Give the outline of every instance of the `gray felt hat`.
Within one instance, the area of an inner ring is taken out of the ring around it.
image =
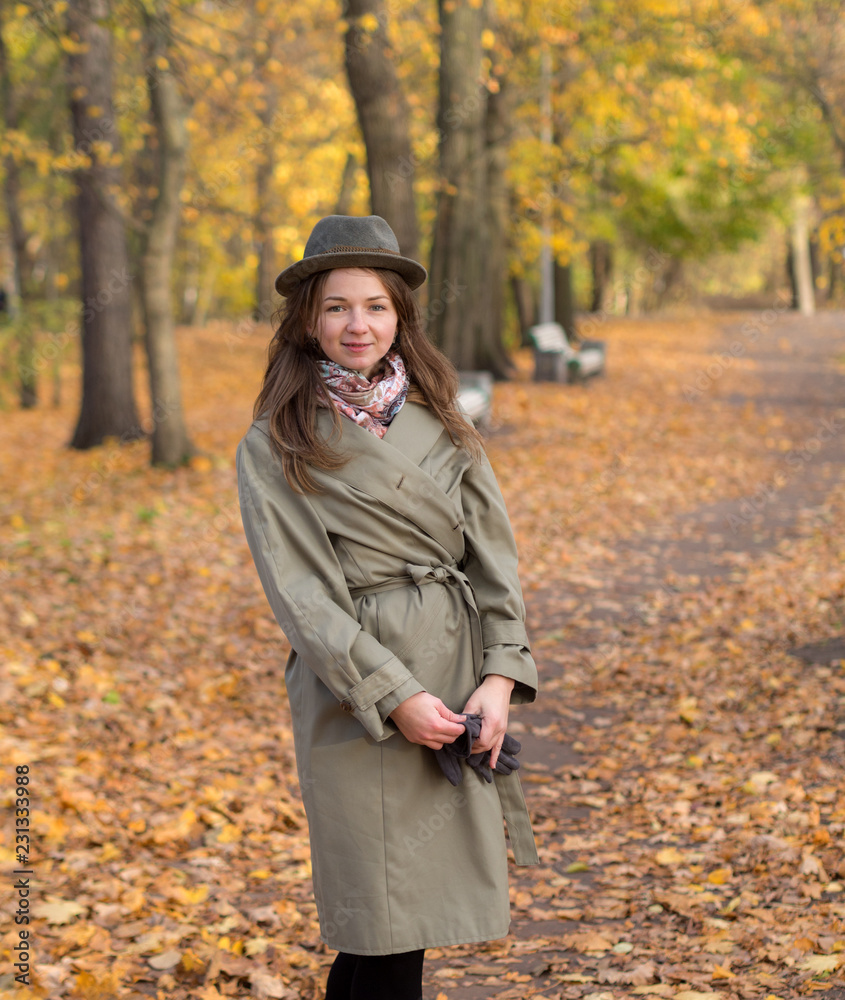
[[[397,239],[387,222],[377,215],[361,217],[330,215],[316,223],[306,244],[303,259],[289,266],[279,274],[275,281],[276,290],[283,296],[288,296],[305,277],[320,271],[344,267],[373,267],[390,269],[400,274],[412,290],[426,281],[427,273],[423,265],[401,255]]]

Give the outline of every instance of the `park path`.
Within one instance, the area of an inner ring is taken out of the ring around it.
[[[612,998],[647,995],[648,986],[614,985],[613,976],[595,977],[598,960],[588,947],[572,948],[573,935],[605,934],[611,942],[640,921],[633,903],[616,905],[600,867],[578,861],[599,840],[609,784],[627,774],[602,757],[602,733],[610,734],[626,711],[617,699],[608,697],[609,665],[616,664],[681,607],[716,583],[726,588],[727,601],[742,591],[753,568],[783,543],[810,536],[820,519],[830,518],[825,505],[845,473],[845,313],[831,312],[809,318],[771,312],[726,315],[710,374],[698,380],[704,391],[723,392],[723,402],[736,407],[736,421],[761,416],[778,420],[797,444],[750,496],[724,497],[649,525],[646,531],[619,538],[611,558],[599,552],[593,565],[574,582],[533,591],[529,604],[529,624],[543,687],[538,703],[519,709],[513,725],[523,743],[525,785],[541,848],[541,869],[512,869],[513,925],[506,945],[435,952],[427,964],[425,1000],[488,1000],[534,996]],[[791,632],[783,642],[808,663],[829,664],[845,656],[845,635],[802,646]],[[714,988],[682,973],[668,947],[657,963],[670,974],[639,980],[653,983],[654,996],[674,996],[670,983],[694,984],[702,997]],[[746,385],[731,370],[730,345],[740,343],[754,376]],[[654,901],[654,886],[634,872],[635,889],[615,893],[619,900]],[[629,864],[623,837],[608,837],[608,859],[624,875]],[[829,998],[845,996],[835,976],[823,985]],[[613,809],[613,827],[626,826],[625,805]],[[765,334],[752,343],[744,330],[753,321]],[[568,611],[575,603],[588,608],[573,626]],[[834,736],[845,737],[845,716],[838,716]],[[766,996],[738,988],[737,996]],[[665,927],[664,938],[671,941],[672,927]],[[786,997],[774,987],[771,997]],[[656,445],[662,428],[654,427]],[[837,758],[840,775],[845,756]]]

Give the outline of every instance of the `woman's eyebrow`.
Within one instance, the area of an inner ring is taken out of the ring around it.
[[[333,300],[345,302],[348,299],[344,296],[338,295],[330,295],[324,297],[324,301],[328,301]],[[380,299],[386,299],[389,297],[385,294],[379,294],[368,297],[366,301],[374,301]]]

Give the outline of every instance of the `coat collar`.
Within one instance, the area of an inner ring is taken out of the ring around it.
[[[424,404],[406,401],[389,426],[384,438],[380,439],[348,418],[340,417],[340,439],[333,433],[332,412],[322,408],[318,411],[317,424],[324,437],[349,459],[344,466],[335,470],[314,470],[317,478],[325,476],[345,483],[375,499],[410,520],[438,542],[458,562],[464,556],[463,520],[455,504],[436,482],[420,465],[445,429],[437,416]]]

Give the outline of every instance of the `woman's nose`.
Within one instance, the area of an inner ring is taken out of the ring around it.
[[[366,330],[368,327],[363,310],[357,309],[351,309],[348,317],[347,328],[351,331],[359,331]]]

